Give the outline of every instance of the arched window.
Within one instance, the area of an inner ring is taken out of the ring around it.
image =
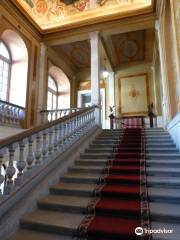
[[[48,74],[48,89],[47,104],[47,108],[48,110],[52,110],[57,109],[58,97],[58,90],[57,85],[55,81],[50,74],[49,76]]]
[[[8,101],[9,100],[9,96],[10,80],[11,61],[11,59],[9,51],[5,44],[1,41],[0,42],[0,100]]]
[[[52,65],[51,65],[48,72],[49,76],[54,79],[57,87],[58,92],[57,95],[58,95],[57,100],[57,108],[60,109],[70,108],[70,82],[68,78],[64,72],[59,67]]]

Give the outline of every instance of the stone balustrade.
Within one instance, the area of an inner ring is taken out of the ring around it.
[[[78,111],[84,109],[82,108],[65,108],[67,109],[63,109],[47,110],[41,110],[40,113],[41,123],[44,123],[52,121],[58,119],[62,117]]]
[[[25,117],[25,110],[24,108],[14,104],[0,100],[0,123],[1,125],[12,126],[21,126],[21,124]]]
[[[29,181],[33,180],[36,175],[50,163],[67,149],[74,143],[84,135],[95,126],[95,114],[94,116],[95,107],[88,107],[65,116],[53,121],[33,128],[14,136],[1,141],[0,142],[0,211],[0,215],[4,212],[3,203],[13,195],[20,191],[22,186],[25,186]]]

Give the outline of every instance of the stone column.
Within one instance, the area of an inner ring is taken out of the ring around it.
[[[99,32],[93,32],[91,33],[90,34],[91,53],[91,101],[92,105],[97,105],[98,107],[95,111],[96,125],[97,123],[100,127],[101,125],[101,109],[100,90],[100,58],[99,41],[100,41],[99,36]]]
[[[47,48],[45,44],[43,43],[41,43],[40,49],[39,66],[39,73],[38,90],[37,95],[38,93],[37,105],[37,109],[38,113],[37,122],[40,123],[41,119],[39,112],[40,110],[45,109],[46,105],[45,103],[46,97],[46,88],[47,90],[46,83],[46,75],[45,77],[46,69],[46,52]]]
[[[163,115],[164,121],[164,125],[165,127],[170,120],[170,98],[168,88],[167,70],[165,66],[166,65],[165,58],[165,54],[163,48],[164,50],[164,44],[162,44],[162,38],[164,37],[162,33],[162,31],[160,31],[160,24],[158,20],[156,20],[155,25],[156,32],[158,45],[159,51],[160,61],[160,65],[162,81],[162,95],[163,100],[162,105]]]
[[[174,1],[175,0],[170,0],[171,11],[172,21],[172,30],[174,37],[174,46],[175,52],[174,50],[175,58],[176,68],[177,72],[176,83],[176,88],[178,100],[178,104],[177,108],[180,113],[180,3],[178,0]]]
[[[113,107],[114,105],[115,107],[115,85],[114,72],[109,72],[108,80],[109,90],[109,106]]]

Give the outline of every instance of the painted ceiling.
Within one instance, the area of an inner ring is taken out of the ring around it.
[[[139,62],[152,62],[152,57],[154,42],[154,29],[147,29],[145,30],[141,30],[125,33],[121,33],[114,35],[110,35],[106,38],[101,37],[103,39],[108,57],[111,61],[113,67],[116,68],[120,67],[123,64],[131,64]],[[76,70],[80,71],[85,68],[90,68],[91,62],[90,58],[91,54],[90,47],[90,41],[85,40],[82,41],[53,46],[53,49],[58,53],[60,57],[67,61],[67,64],[75,67]],[[102,52],[100,52],[101,56],[101,62],[104,57]],[[104,64],[106,63],[101,63]]]
[[[75,25],[81,26],[83,25],[105,21],[111,19],[117,19],[128,15],[134,15],[138,10],[142,11],[146,11],[152,7],[152,0],[13,0],[23,13],[28,13],[28,16],[43,30],[59,27],[71,27]]]
[[[67,58],[69,62],[79,69],[85,68],[89,68],[90,66],[90,42],[87,40],[83,40],[85,41],[74,42],[69,44],[65,44],[57,46],[54,48],[56,52],[58,52],[62,57],[62,54]]]
[[[143,61],[145,56],[145,31],[143,30],[139,31],[138,31],[120,34],[115,35],[111,36],[114,48],[117,56],[118,64],[122,64],[130,62],[139,61]]]

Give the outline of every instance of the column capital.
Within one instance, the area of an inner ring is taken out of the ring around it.
[[[91,32],[90,31],[89,36],[91,40],[94,39],[99,39],[100,35],[100,32],[98,31],[93,31],[95,32]]]
[[[160,29],[160,21],[159,20],[155,20],[155,27],[156,31],[159,31]]]
[[[40,49],[41,53],[45,53],[47,49],[47,47],[42,41],[40,44]]]

